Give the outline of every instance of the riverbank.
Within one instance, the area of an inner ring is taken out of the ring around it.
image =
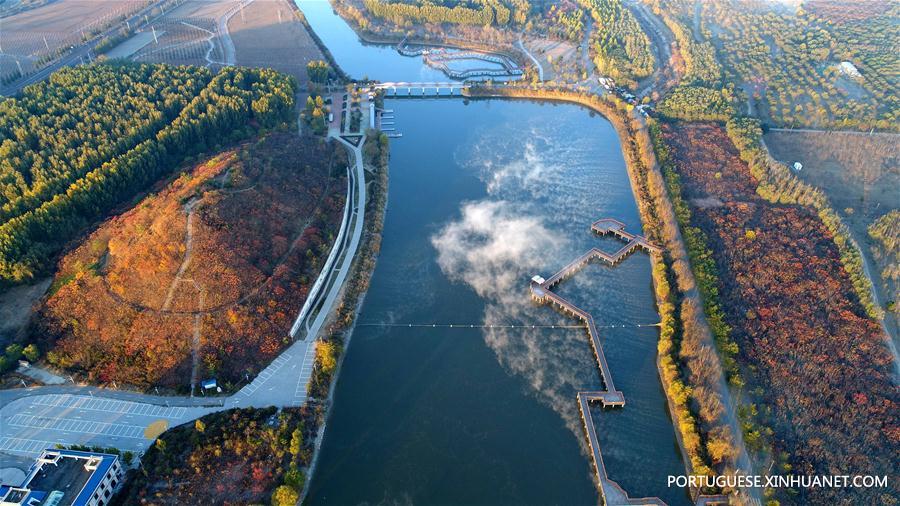
[[[355,21],[356,17],[349,15],[344,6],[329,2],[334,11],[338,13],[352,29],[363,43],[372,45],[389,46],[395,47],[402,43],[417,46],[439,47],[464,50],[472,50],[501,55],[509,58],[524,68],[532,60],[511,42],[499,48],[495,45],[487,44],[472,40],[453,37],[423,37],[419,35],[411,36],[407,34],[400,35],[377,33],[362,27]]]
[[[341,80],[347,82],[352,81],[352,78],[338,65],[336,60],[330,50],[327,46],[313,29],[309,23],[305,15],[297,4],[292,0],[288,0],[291,10],[298,18],[308,33],[324,56],[331,67]]]
[[[739,426],[731,408],[730,395],[724,380],[712,340],[712,335],[702,318],[696,287],[671,203],[668,199],[663,178],[655,159],[646,126],[640,117],[628,113],[628,105],[617,100],[609,101],[597,96],[560,89],[498,88],[469,88],[464,95],[473,98],[518,98],[568,102],[582,105],[606,117],[618,132],[632,188],[648,239],[667,245],[663,256],[653,259],[654,289],[662,323],[657,363],[662,383],[673,419],[677,422],[675,429],[687,471],[691,473],[706,474],[716,468],[722,472],[735,468],[750,472],[750,464],[744,448]],[[713,463],[707,451],[710,442],[727,442],[735,447],[736,458]],[[700,410],[713,408],[726,413],[714,418],[704,419],[698,415]],[[688,354],[682,352],[682,345],[686,341],[698,351]],[[692,396],[691,392],[698,388],[704,392],[704,396]]]
[[[303,502],[307,494],[318,460],[333,402],[334,391],[355,327],[356,319],[364,302],[370,280],[375,268],[380,247],[388,196],[388,144],[381,133],[367,140],[378,144],[378,148],[371,160],[375,172],[366,172],[367,176],[366,187],[370,185],[365,214],[371,218],[366,221],[362,244],[357,256],[352,265],[349,279],[342,292],[341,300],[326,331],[327,339],[340,343],[340,352],[330,373],[326,379],[314,374],[315,382],[311,387],[308,399],[308,407],[315,403],[315,409],[308,409],[306,413],[313,413],[317,436],[299,503]],[[327,359],[317,352],[314,370],[320,374],[328,368],[322,361]],[[323,384],[327,384],[327,389],[322,389]]]

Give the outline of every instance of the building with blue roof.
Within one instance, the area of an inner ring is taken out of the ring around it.
[[[22,483],[18,485],[6,484],[0,486],[0,506],[105,506],[123,483],[124,470],[117,455],[101,453],[59,449],[46,449],[35,461]]]

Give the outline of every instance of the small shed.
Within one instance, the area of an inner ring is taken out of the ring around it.
[[[208,380],[203,380],[201,383],[202,388],[206,390],[213,389],[217,389],[217,383],[216,379],[206,379]]]
[[[793,169],[796,171],[801,171],[803,167],[803,165],[798,161],[793,163]]]

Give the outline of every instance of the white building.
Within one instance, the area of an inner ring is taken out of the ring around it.
[[[0,484],[0,506],[105,506],[123,483],[124,471],[117,455],[69,450],[47,449],[37,458],[22,483],[18,485]]]

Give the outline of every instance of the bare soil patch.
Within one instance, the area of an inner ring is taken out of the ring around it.
[[[11,288],[0,295],[0,346],[5,347],[15,335],[28,321],[32,312],[32,306],[44,295],[52,280],[48,278],[31,285],[20,286]]]

